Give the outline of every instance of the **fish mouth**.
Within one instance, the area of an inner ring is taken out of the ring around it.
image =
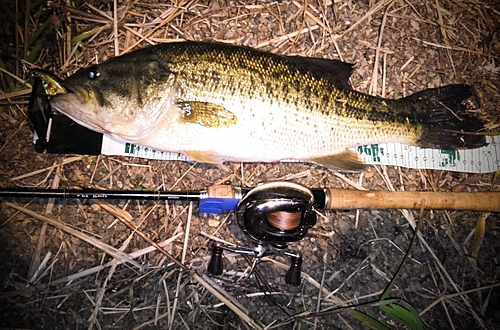
[[[80,103],[86,103],[91,99],[91,95],[95,94],[91,87],[92,86],[82,86],[73,84],[67,80],[63,80],[61,79],[51,72],[43,69],[33,69],[29,71],[33,77],[37,77],[41,79],[44,89],[47,95],[52,98],[58,95],[68,94],[72,93],[76,95]]]
[[[73,94],[81,105],[87,104],[93,100],[92,95],[94,94],[92,88],[89,86],[73,86],[66,84],[64,84],[64,86],[67,90],[67,92],[61,95],[68,94]]]
[[[92,95],[92,89],[88,86],[73,85],[63,82],[62,85],[66,91],[64,93],[60,93],[53,95],[50,99],[51,104],[59,111],[70,116],[70,114],[68,109],[72,109],[76,107],[86,107],[89,103],[93,103],[91,95]]]
[[[106,131],[97,123],[99,122],[97,113],[98,103],[86,87],[80,86],[69,86],[65,84],[66,92],[54,95],[50,97],[50,104],[53,109],[65,115],[80,125],[87,127],[98,132],[104,133]]]
[[[40,78],[42,82],[45,92],[49,98],[52,109],[68,117],[77,123],[93,130],[100,132],[106,131],[99,125],[98,114],[99,97],[103,97],[101,93],[93,88],[89,85],[72,83],[71,79],[63,80],[58,77],[51,72],[41,69],[29,70],[32,76]]]

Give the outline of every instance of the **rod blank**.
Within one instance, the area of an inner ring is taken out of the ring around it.
[[[39,198],[86,199],[125,199],[148,200],[171,200],[194,201],[200,200],[202,196],[202,191],[187,191],[167,192],[149,191],[145,190],[137,191],[133,190],[129,191],[121,190],[110,190],[88,189],[79,190],[77,189],[37,189],[15,188],[0,188],[0,197],[27,197],[31,198],[35,197]]]

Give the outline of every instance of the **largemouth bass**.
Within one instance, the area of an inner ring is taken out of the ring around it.
[[[220,164],[225,161],[244,162],[275,162],[285,159],[295,159],[318,163],[330,168],[358,171],[365,167],[359,156],[346,148],[362,145],[392,142],[398,142],[426,148],[456,149],[482,147],[485,143],[485,138],[471,133],[483,128],[483,122],[467,112],[467,102],[476,95],[469,86],[460,84],[425,90],[399,100],[385,99],[357,92],[350,87],[348,81],[353,66],[341,61],[294,56],[282,56],[249,48],[216,43],[194,42],[190,41],[160,44],[129,53],[81,70],[61,82],[60,93],[50,99],[51,106],[86,127],[109,135],[120,141],[134,143],[158,150],[181,153],[198,162]]]

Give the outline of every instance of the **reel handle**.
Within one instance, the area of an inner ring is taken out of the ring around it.
[[[217,275],[221,275],[223,272],[223,262],[222,258],[223,248],[215,244],[213,244],[211,258],[209,262],[208,269],[206,270],[212,274]]]
[[[301,282],[301,275],[302,257],[301,253],[290,250],[277,249],[270,245],[254,245],[251,247],[245,247],[231,246],[214,242],[211,245],[212,254],[207,269],[208,272],[214,275],[221,275],[223,272],[223,264],[222,255],[224,250],[243,255],[251,256],[258,261],[261,257],[276,254],[281,254],[290,257],[291,261],[291,264],[285,276],[285,282],[292,286],[298,286]]]
[[[302,255],[298,254],[294,256],[291,256],[291,263],[290,267],[287,272],[285,278],[285,282],[290,285],[292,286],[296,286],[300,285],[301,281],[301,277]]]
[[[347,189],[340,189],[331,188],[324,189],[326,197],[324,209],[331,210],[364,209],[420,209],[422,206],[427,209],[439,209],[462,210],[500,212],[500,192],[421,192],[399,191],[366,191]]]

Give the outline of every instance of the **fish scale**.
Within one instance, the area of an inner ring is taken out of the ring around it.
[[[361,170],[364,166],[355,153],[346,148],[375,143],[398,142],[424,147],[451,148],[478,148],[485,144],[484,137],[468,133],[483,128],[482,122],[467,112],[464,102],[475,95],[468,85],[452,85],[422,91],[400,100],[385,99],[357,92],[350,87],[348,81],[353,66],[339,61],[314,58],[281,56],[244,47],[216,43],[194,42],[178,42],[157,45],[114,58],[87,69],[82,69],[61,83],[68,90],[51,98],[51,106],[84,126],[111,135],[118,140],[138,143],[157,150],[182,153],[198,161],[219,164],[224,161],[273,162],[290,158],[316,162],[331,168]]]

